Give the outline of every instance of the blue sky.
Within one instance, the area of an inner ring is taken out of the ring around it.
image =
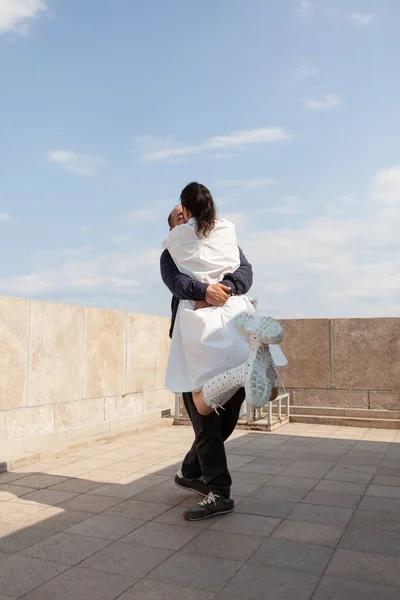
[[[196,178],[212,189],[220,212],[236,222],[239,243],[254,266],[255,282],[252,292],[264,310],[278,317],[399,316],[400,304],[400,81],[398,74],[400,54],[399,0],[173,0],[0,0],[0,270],[0,294],[167,315],[170,297],[160,280],[158,262],[161,244],[167,233],[166,219],[184,184]]]

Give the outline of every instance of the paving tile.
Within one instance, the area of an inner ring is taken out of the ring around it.
[[[304,571],[310,573],[322,573],[325,569],[333,553],[333,549],[325,546],[283,539],[269,538],[262,543],[250,559],[248,563],[260,565],[280,567],[287,565],[292,570]]]
[[[3,552],[0,551],[0,562],[5,559],[9,557],[10,555],[10,554]]]
[[[142,487],[149,489],[159,484],[170,480],[170,477],[162,475],[154,474],[132,473],[127,475],[127,474],[115,484],[112,485],[117,488],[123,488],[127,484],[133,483]]]
[[[280,519],[255,515],[241,514],[237,512],[233,512],[215,520],[209,528],[212,531],[230,532],[238,534],[253,535],[264,537],[268,537],[276,528],[281,523]]]
[[[400,477],[386,476],[380,475],[376,475],[373,479],[371,483],[373,484],[385,486],[389,486],[400,487]]]
[[[1,472],[0,475],[0,485],[8,484],[9,483],[13,482],[17,482],[17,480],[22,478],[25,477],[24,473],[14,472]]]
[[[324,576],[321,580],[312,600],[398,600],[399,596],[399,589],[392,587],[337,578],[336,577]]]
[[[377,475],[388,476],[396,477],[400,477],[400,468],[384,466],[379,466],[376,472]]]
[[[251,462],[254,459],[258,460],[257,459],[256,457],[252,456],[241,456],[237,455],[233,456],[234,455],[228,455],[227,458],[228,467],[230,471],[235,471],[235,470],[244,466]]]
[[[93,494],[82,494],[59,504],[60,507],[66,510],[72,510],[93,513],[97,513],[102,512],[121,502],[122,499],[102,496],[97,496]]]
[[[185,546],[184,551],[196,554],[204,554],[208,556],[214,556],[233,560],[244,561],[248,560],[254,552],[263,543],[263,537],[252,535],[241,535],[236,533],[216,531],[208,529],[201,533]]]
[[[400,469],[400,459],[386,458],[382,460],[382,467],[392,467]]]
[[[274,465],[264,464],[258,464],[250,463],[243,467],[239,468],[235,472],[242,472],[259,474],[270,475],[276,475],[282,472],[285,467],[279,467]]]
[[[233,482],[231,489],[231,496],[235,497],[239,496],[246,497],[251,495],[260,488],[262,484],[255,484],[243,483]]]
[[[14,499],[25,495],[34,490],[34,488],[29,488],[24,486],[20,486],[13,484],[4,484],[0,482],[1,487],[0,488],[0,501],[6,501]]]
[[[36,505],[27,503],[25,504],[12,501],[6,501],[0,503],[0,522],[9,523],[14,523],[23,522],[27,518],[32,516],[36,518],[38,514],[44,511],[45,507],[41,505]]]
[[[400,537],[398,531],[371,530],[371,528],[363,528],[349,526],[346,530],[340,542],[339,547],[349,550],[353,550],[363,552],[371,552],[377,554],[398,557],[400,557]]]
[[[400,575],[399,562],[398,558],[389,557],[371,553],[365,553],[341,549],[337,549],[326,571],[326,575],[347,579],[351,579],[362,582],[379,583],[391,586],[400,586]]]
[[[297,521],[286,519],[275,530],[272,535],[272,538],[297,541],[298,542],[305,542],[319,545],[330,546],[336,546],[343,534],[346,525],[336,525],[302,521]]]
[[[66,533],[74,534],[115,541],[127,535],[143,525],[146,522],[142,520],[127,519],[111,515],[98,514],[91,517],[67,529]]]
[[[131,544],[123,543],[119,541],[111,544],[96,554],[81,563],[81,567],[103,572],[118,574],[129,577],[137,577],[141,578],[145,576],[162,563],[171,555],[173,551],[167,549],[141,545],[132,543]]]
[[[290,515],[290,520],[297,520],[311,522],[323,523],[337,525],[347,525],[353,513],[353,510],[348,508],[336,507],[299,503]]]
[[[283,501],[269,501],[261,499],[254,499],[251,497],[243,500],[236,508],[236,512],[249,514],[252,515],[257,515],[280,518],[285,518],[295,508],[296,504],[295,502]]]
[[[243,563],[235,561],[214,557],[181,552],[177,552],[157,568],[149,574],[148,579],[155,581],[177,586],[193,588],[207,592],[218,592],[233,576],[239,569]]]
[[[308,452],[304,454],[302,458],[307,461],[316,462],[334,463],[341,459],[345,455],[345,451],[338,453],[331,453],[327,452],[323,453],[318,451],[318,447],[312,452]]]
[[[31,488],[45,488],[55,484],[59,483],[65,479],[65,477],[58,476],[41,473],[34,473],[34,474],[18,479],[18,485],[25,486]]]
[[[19,555],[14,555],[2,561],[0,572],[0,598],[6,600],[13,600],[20,597],[46,582],[68,568],[68,566],[53,562],[46,561]]]
[[[110,542],[100,539],[74,535],[65,533],[58,533],[21,551],[23,555],[44,560],[49,560],[70,565],[75,565],[106,546]]]
[[[289,467],[285,469],[282,473],[282,475],[287,476],[314,478],[322,478],[334,467],[334,463],[321,462],[319,463],[311,461],[302,460],[298,460]]]
[[[277,475],[268,482],[269,486],[285,487],[290,488],[296,488],[302,490],[309,491],[315,487],[320,480],[319,479],[298,477],[292,477]]]
[[[295,446],[291,446],[284,444],[276,448],[270,449],[264,452],[263,456],[270,458],[278,458],[291,459],[293,463],[293,461],[303,456],[307,452],[306,448]]]
[[[318,483],[314,489],[314,491],[319,491],[339,493],[350,494],[363,495],[367,488],[367,484],[363,483],[351,482],[345,482],[323,479]]]
[[[395,499],[385,498],[370,496],[364,496],[360,503],[359,508],[363,510],[367,510],[384,512],[388,512],[396,514],[400,514],[400,499]]]
[[[269,457],[267,453],[264,457],[255,459],[251,463],[252,466],[257,465],[269,465],[279,467],[286,468],[292,465],[296,460],[292,458],[281,458],[277,456]]]
[[[215,597],[214,594],[205,592],[199,590],[175,586],[151,581],[143,579],[122,595],[118,600],[193,600],[211,600]]]
[[[304,503],[349,508],[356,508],[360,501],[362,496],[360,495],[344,493],[338,493],[330,491],[320,491],[312,490],[304,499]]]
[[[147,502],[141,502],[133,500],[126,500],[106,510],[106,514],[113,514],[121,517],[137,519],[146,521],[155,518],[172,507],[167,504]]]
[[[137,579],[126,577],[84,569],[77,567],[72,567],[71,569],[59,575],[38,588],[24,597],[24,600],[71,600],[71,598],[77,598],[80,600],[114,600],[122,593],[136,583]]]
[[[187,521],[183,516],[184,507],[178,506],[164,512],[159,516],[155,520],[155,522],[166,523],[174,525],[178,525],[184,527],[192,529],[201,530],[205,529],[211,526],[220,517],[216,517],[206,520],[193,522]],[[226,518],[230,515],[227,515],[223,518]]]
[[[79,477],[83,475],[87,475],[92,469],[88,467],[83,467],[75,462],[71,464],[67,464],[59,466],[55,466],[55,467],[48,470],[47,474],[52,477],[61,477],[62,479],[74,477]],[[55,481],[52,482],[55,483]]]
[[[350,454],[346,455],[341,459],[340,464],[344,464],[360,466],[367,466],[380,467],[382,460],[382,456],[377,457],[368,453],[363,454],[359,453],[360,454]]]
[[[243,471],[236,470],[232,475],[232,479],[234,484],[239,483],[245,483],[257,485],[263,485],[268,481],[272,479],[273,475],[268,475]]]
[[[102,482],[103,484],[114,483],[120,480],[127,475],[126,471],[109,470],[103,469],[99,469],[85,473],[85,479],[91,481],[98,482],[98,483]]]
[[[349,524],[353,527],[366,528],[368,531],[370,528],[390,531],[396,531],[399,535],[400,531],[400,514],[363,510],[356,509]]]
[[[107,484],[97,488],[89,492],[90,495],[105,496],[114,497],[112,498],[128,499],[133,497],[140,493],[150,489],[146,486],[142,486],[135,482],[131,483],[123,484],[124,485],[112,484]]]
[[[188,492],[180,489],[174,485],[173,489],[172,489],[164,484],[162,484],[142,492],[135,495],[135,500],[142,502],[156,502],[166,504],[173,506],[178,504],[187,498]]]
[[[78,494],[84,494],[90,491],[101,488],[100,487],[104,485],[101,483],[85,480],[87,479],[70,478],[58,483],[54,484],[47,488],[49,490],[53,490],[66,492],[70,492]]]
[[[150,522],[137,529],[132,533],[120,540],[120,542],[141,544],[174,550],[178,550],[199,534],[198,530],[190,530],[190,528],[181,527],[174,525],[152,522]]]
[[[75,493],[58,491],[46,489],[39,489],[41,490],[36,490],[23,496],[23,501],[29,501],[40,504],[45,504],[51,506],[55,506],[60,504],[72,498],[77,495]]]
[[[292,487],[287,487],[271,486],[267,483],[258,489],[252,494],[251,498],[258,499],[263,499],[271,501],[286,501],[299,502],[306,496],[307,492],[306,490]]]
[[[400,499],[400,487],[380,485],[371,484],[368,488],[366,492],[366,496],[371,496],[385,498]]]
[[[262,455],[265,451],[265,447],[256,447],[252,446],[248,447],[249,445],[245,444],[227,450],[229,456],[250,456],[253,458]]]
[[[310,600],[319,578],[317,575],[298,571],[289,571],[287,568],[283,569],[272,567],[263,567],[247,564],[232,578],[221,593],[216,595],[215,600]]]
[[[18,553],[22,550],[43,540],[53,535],[53,532],[39,527],[32,527],[22,528],[18,525],[0,524],[0,551],[10,554]]]
[[[358,465],[336,465],[330,472],[325,475],[324,479],[348,482],[369,483],[377,471],[376,467]]]
[[[54,515],[50,513],[51,508],[40,512],[36,517],[35,521],[31,518],[29,525],[37,525],[44,529],[54,532],[60,532],[92,516],[90,513],[78,511],[64,510],[58,514]]]

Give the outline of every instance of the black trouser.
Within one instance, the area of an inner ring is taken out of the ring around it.
[[[183,400],[188,414],[192,423],[195,434],[195,439],[191,448],[183,461],[182,470],[185,477],[193,479],[203,476],[209,490],[228,498],[232,482],[227,463],[224,441],[228,439],[235,428],[239,417],[241,406],[245,397],[245,391],[244,387],[236,392],[234,396],[220,410],[218,415],[215,411],[205,417],[198,413],[192,398],[192,393],[183,393]]]

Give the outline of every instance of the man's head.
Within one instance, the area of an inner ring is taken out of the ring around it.
[[[174,227],[175,227],[185,222],[185,221],[181,204],[178,204],[172,211],[168,217],[168,223],[170,230],[174,229]]]

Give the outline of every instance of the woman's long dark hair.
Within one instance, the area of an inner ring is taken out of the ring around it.
[[[190,212],[197,222],[196,234],[206,236],[211,232],[215,225],[216,217],[216,208],[210,191],[203,185],[196,182],[192,182],[185,187],[181,193],[180,200],[183,208],[184,208]]]

